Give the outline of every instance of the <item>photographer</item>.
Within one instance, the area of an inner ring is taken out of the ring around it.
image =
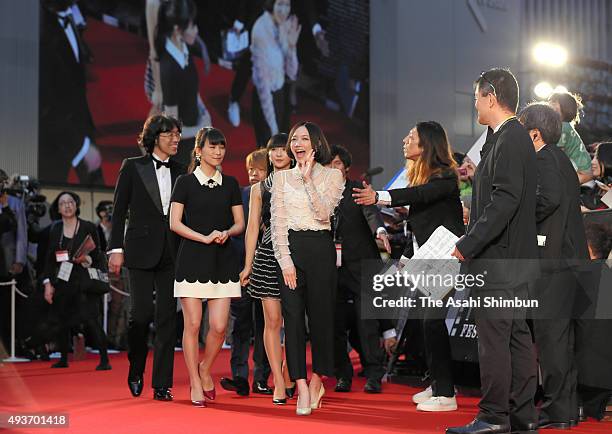
[[[18,287],[23,288],[26,282],[21,277],[27,258],[27,228],[25,208],[21,199],[10,194],[10,182],[6,172],[0,169],[0,220],[2,228],[0,235],[0,281],[6,282],[18,278]],[[0,322],[1,338],[6,346],[10,347],[10,289],[6,288],[0,288],[0,301],[2,322]]]
[[[83,323],[100,352],[100,362],[95,370],[110,370],[107,349],[107,338],[98,320],[101,298],[99,293],[89,291],[89,284],[92,280],[87,269],[91,267],[98,269],[106,267],[105,258],[100,248],[100,244],[95,226],[90,222],[78,218],[80,201],[79,196],[72,192],[61,192],[51,206],[51,210],[60,214],[62,219],[51,226],[43,276],[45,300],[52,305],[52,313],[59,322],[57,333],[57,344],[61,353],[61,360],[51,366],[55,368],[68,368],[67,354],[70,346],[70,332],[72,328]],[[95,244],[92,250],[87,254],[75,255],[89,235]]]

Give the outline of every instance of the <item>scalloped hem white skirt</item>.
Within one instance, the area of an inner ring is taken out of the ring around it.
[[[224,283],[207,281],[203,283],[198,281],[190,282],[184,280],[179,282],[177,281],[174,282],[174,297],[179,298],[183,297],[192,298],[208,299],[225,298],[232,298],[241,297],[241,287],[239,281],[235,282],[231,281]]]

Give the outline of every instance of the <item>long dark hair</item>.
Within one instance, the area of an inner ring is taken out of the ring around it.
[[[422,148],[422,152],[418,159],[409,165],[408,176],[411,186],[414,186],[426,184],[433,175],[438,175],[445,171],[456,168],[457,164],[453,158],[452,151],[446,132],[442,126],[437,122],[434,121],[418,122],[416,128],[419,139],[419,147]]]
[[[194,148],[192,152],[191,158],[191,162],[188,169],[188,173],[192,173],[200,164],[196,159],[197,151],[199,149],[201,153],[201,150],[205,145],[206,141],[213,145],[224,144],[222,145],[226,146],[226,139],[222,132],[218,129],[211,127],[204,127],[198,131],[197,135],[196,135]]]
[[[315,152],[314,160],[322,165],[326,165],[332,160],[330,147],[326,138],[319,126],[311,122],[303,121],[295,124],[290,130],[286,147],[287,154],[291,157],[295,158],[291,150],[291,139],[297,129],[303,126],[308,130],[312,147]]]
[[[158,58],[164,52],[165,46],[165,39],[172,34],[175,26],[184,31],[189,27],[189,24],[195,21],[197,14],[197,7],[193,0],[162,0],[159,8],[157,25],[155,31],[154,43]]]

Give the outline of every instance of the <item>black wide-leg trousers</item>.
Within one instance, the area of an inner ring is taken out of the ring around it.
[[[327,231],[289,231],[289,240],[292,259],[296,268],[298,286],[294,289],[287,288],[279,271],[280,291],[285,330],[286,354],[290,377],[293,381],[307,378],[306,361],[306,340],[305,313],[308,317],[312,357],[312,372],[322,376],[334,376],[334,315],[337,280],[336,255],[331,233]]]

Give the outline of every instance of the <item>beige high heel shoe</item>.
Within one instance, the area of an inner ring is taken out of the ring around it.
[[[324,384],[321,384],[318,396],[315,401],[311,399],[311,403],[310,407],[312,410],[321,408],[322,406],[322,399],[325,393],[325,389],[323,385]]]
[[[312,412],[311,406],[305,407],[300,407],[299,405],[300,401],[300,397],[298,393],[298,397],[296,407],[296,414],[299,416],[306,416],[311,414]]]

